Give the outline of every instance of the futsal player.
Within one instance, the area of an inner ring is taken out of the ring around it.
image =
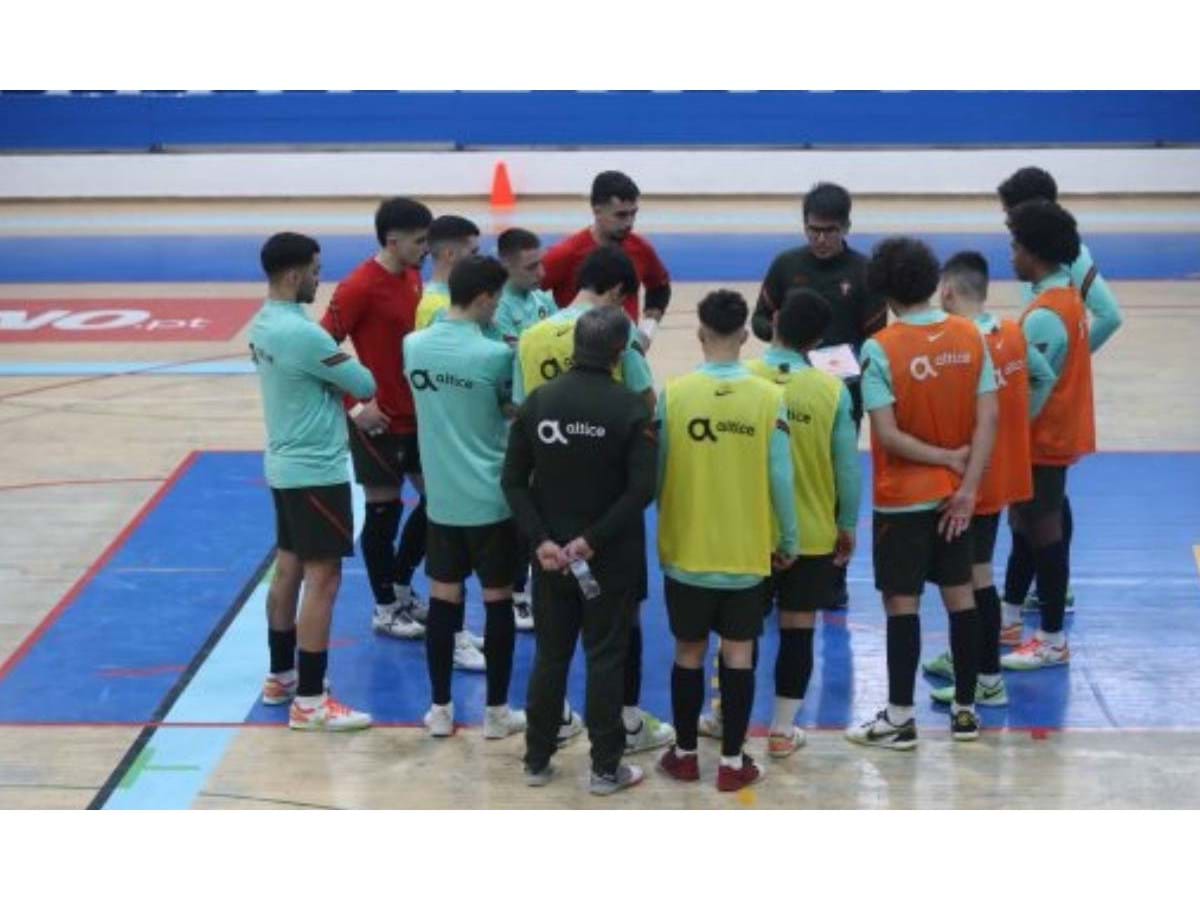
[[[1089,348],[1094,355],[1122,325],[1122,314],[1115,295],[1095,264],[1086,245],[1081,242],[1078,256],[1067,265],[1071,284],[1077,288],[1090,315],[1089,332]],[[1035,567],[1032,550],[1021,535],[1014,534],[1006,584],[1003,612],[1006,625],[1020,624],[1022,603],[1029,612],[1038,608],[1038,594],[1029,590],[1034,577]],[[1057,184],[1051,174],[1037,167],[1025,167],[1017,171],[999,186],[998,194],[1006,214],[1021,202],[1032,199],[1040,199],[1056,202],[1058,198]],[[1063,529],[1068,558],[1073,534],[1073,515],[1068,496],[1063,499]],[[1033,286],[1027,282],[1021,282],[1022,301],[1027,304],[1034,299]],[[1068,584],[1067,597],[1067,612],[1073,611],[1074,595]]]
[[[882,593],[887,619],[888,704],[874,718],[846,730],[851,742],[895,750],[911,750],[918,742],[913,696],[920,651],[919,599],[926,581],[938,585],[949,617],[956,692],[951,711],[951,732],[955,741],[977,740],[980,726],[974,705],[979,649],[978,616],[973,597],[969,527],[981,481],[993,447],[997,424],[996,384],[991,360],[976,324],[930,307],[940,277],[937,261],[925,243],[909,238],[890,238],[875,247],[868,268],[869,289],[885,298],[898,320],[868,339],[862,351],[864,404],[871,417],[874,497],[873,554],[876,587]]]
[[[704,700],[704,662],[711,632],[719,634],[725,667],[723,689],[724,724],[717,790],[733,792],[758,781],[764,772],[743,749],[754,697],[753,645],[762,630],[765,578],[771,574],[773,561],[781,570],[790,566],[798,548],[794,480],[783,391],[738,362],[747,335],[748,304],[737,292],[721,290],[709,294],[699,303],[699,337],[705,361],[698,370],[668,382],[657,407],[659,434],[659,553],[664,572],[666,604],[676,652],[670,681],[677,740],[660,758],[659,768],[677,781],[698,781],[697,722]]]
[[[852,400],[842,380],[811,367],[805,354],[819,345],[831,322],[830,304],[813,289],[790,288],[780,309],[773,316],[773,341],[763,358],[747,362],[749,371],[779,386],[784,393],[795,487],[794,497],[799,535],[799,553],[793,565],[770,576],[766,587],[779,609],[779,647],[775,665],[774,711],[768,737],[768,754],[785,758],[805,744],[805,732],[795,724],[806,694],[813,667],[813,640],[817,611],[837,606],[838,570],[844,571],[854,550],[861,484],[857,450],[857,433],[851,415]]]
[[[519,404],[538,387],[570,369],[573,363],[575,322],[591,308],[620,307],[630,291],[636,291],[637,277],[633,262],[620,248],[605,246],[594,249],[583,262],[577,277],[579,292],[571,304],[525,331],[520,337],[514,369],[513,400]],[[674,729],[639,707],[642,676],[643,633],[636,615],[629,637],[622,718],[626,732],[626,752],[640,752],[664,746],[674,739]],[[613,376],[636,394],[640,394],[651,411],[654,405],[654,381],[640,344],[631,332],[628,345],[621,355]],[[641,597],[647,597],[647,589],[643,583]]]
[[[977,252],[967,251],[954,255],[943,265],[939,290],[940,305],[947,313],[972,320],[984,336],[997,381],[998,427],[993,454],[982,480],[970,531],[972,542],[972,584],[980,621],[980,661],[975,700],[980,706],[1002,706],[1008,704],[1008,695],[1001,675],[1000,646],[1021,644],[1021,622],[1002,629],[1000,597],[994,584],[993,555],[1001,512],[1013,504],[1026,501],[1032,496],[1030,444],[1030,420],[1041,411],[1053,384],[1053,372],[1040,352],[1027,342],[1018,321],[997,318],[986,310],[989,272],[985,258]],[[949,650],[922,666],[928,673],[953,680],[955,675]],[[943,687],[931,692],[935,702],[953,703],[954,687]]]
[[[481,584],[486,614],[484,642],[487,694],[483,734],[486,739],[503,738],[524,731],[525,715],[507,705],[515,641],[512,595],[513,560],[516,554],[516,527],[499,483],[509,427],[502,408],[509,402],[513,352],[505,343],[487,338],[481,329],[493,319],[506,272],[495,258],[475,256],[462,259],[449,274],[450,306],[442,319],[404,338],[404,374],[413,390],[418,418],[440,427],[422,427],[418,434],[425,466],[428,509],[427,573],[432,586],[426,636],[427,661],[433,702],[424,720],[431,736],[449,737],[454,731],[454,710],[451,693],[454,639],[467,578],[474,572]]]
[[[425,553],[426,515],[416,419],[411,392],[402,375],[403,363],[402,339],[414,329],[416,309],[422,292],[420,266],[428,249],[428,230],[433,218],[427,206],[409,198],[397,197],[381,202],[374,217],[379,251],[352,271],[338,286],[320,324],[339,344],[349,337],[359,360],[372,372],[379,389],[375,398],[367,404],[347,402],[351,454],[356,481],[362,485],[366,496],[366,515],[360,541],[375,606],[371,627],[379,634],[401,638],[421,638],[426,610],[410,588],[411,574]],[[422,499],[407,520],[398,549],[395,545],[402,515],[401,492],[406,477]]]
[[[559,307],[571,304],[582,286],[578,280],[580,267],[591,252],[600,246],[621,248],[632,260],[636,275],[634,284],[623,297],[623,307],[637,327],[638,337],[644,351],[648,349],[670,301],[671,289],[669,274],[651,243],[633,230],[639,208],[640,190],[631,177],[619,171],[603,171],[593,181],[590,198],[594,219],[590,226],[568,237],[547,252],[544,259],[545,273],[542,286],[552,292]],[[644,287],[644,310],[639,303],[639,287]]]
[[[1040,414],[1033,420],[1031,440],[1033,498],[1012,508],[1012,527],[1032,549],[1042,620],[1036,634],[1000,660],[1004,668],[1021,670],[1068,664],[1070,656],[1064,625],[1070,565],[1063,510],[1069,466],[1095,450],[1094,404],[1088,318],[1079,291],[1071,282],[1068,264],[1080,254],[1080,241],[1074,218],[1057,204],[1046,200],[1029,200],[1009,211],[1008,223],[1012,237],[1013,267],[1018,277],[1033,284],[1034,298],[1021,319],[1024,336],[1045,356],[1054,372],[1054,385]]]
[[[263,704],[278,705],[290,702],[289,727],[298,730],[344,731],[369,727],[372,717],[339,703],[327,692],[326,677],[332,611],[341,580],[341,558],[353,555],[353,521],[347,471],[347,427],[340,401],[342,393],[360,402],[371,402],[377,386],[369,370],[340,351],[327,333],[309,319],[304,308],[314,301],[320,273],[320,249],[315,239],[295,233],[279,233],[268,239],[261,249],[261,263],[269,281],[267,299],[250,327],[251,351],[259,376],[267,434],[265,468],[275,507],[278,550],[267,602],[270,669],[262,694]]]

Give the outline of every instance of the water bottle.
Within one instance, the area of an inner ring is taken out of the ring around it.
[[[576,579],[585,598],[591,600],[595,599],[601,595],[601,587],[593,575],[587,562],[582,559],[576,559],[570,563],[570,568]]]

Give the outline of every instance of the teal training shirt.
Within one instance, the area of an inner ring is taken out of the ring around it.
[[[475,322],[444,317],[424,330],[411,333],[404,340],[404,373],[412,389],[418,421],[418,438],[425,481],[428,519],[443,526],[474,526],[490,524],[512,517],[499,483],[509,427],[500,406],[508,402],[513,352],[506,344],[487,338]]]
[[[837,506],[836,523],[838,528],[845,531],[854,531],[857,525],[861,490],[861,475],[857,451],[858,434],[852,419],[852,401],[847,387],[843,384],[833,426],[831,445]],[[769,364],[776,367],[787,364],[793,371],[809,367],[808,361],[803,355],[787,349],[772,346],[767,349],[763,359]]]
[[[551,292],[538,289],[521,292],[512,288],[510,284],[506,283],[502,292],[494,322],[497,331],[502,339],[511,344],[515,344],[526,329],[559,311]]]
[[[249,333],[251,351],[260,382],[267,436],[265,456],[265,476],[271,488],[286,489],[337,484],[348,481],[348,438],[343,393],[365,401],[373,396],[377,387],[371,373],[356,360],[341,351],[328,332],[309,319],[303,307],[295,302],[267,300],[254,318]]]
[[[1123,321],[1121,310],[1115,296],[1102,275],[1097,273],[1083,302],[1091,315],[1089,330],[1089,346],[1092,353],[1098,351],[1120,327]],[[1067,267],[1062,267],[1071,284],[1081,289],[1088,273],[1092,269],[1094,262],[1086,245],[1081,245],[1079,256]],[[1029,305],[1038,293],[1036,286],[1023,281],[1020,286],[1023,304]]]
[[[1047,308],[1040,308],[1031,311],[1024,319],[1022,326],[1028,343],[1040,353],[1050,365],[1053,375],[1052,388],[1065,364],[1069,341],[1065,324],[1058,314]],[[1033,289],[1036,296],[1051,288],[1067,287],[1070,283],[1069,276],[1064,268],[1033,285]]]
[[[780,534],[779,549],[789,555],[796,555],[798,546],[798,525],[794,499],[794,474],[789,437],[784,431],[774,429],[769,445],[769,479],[772,507]],[[752,587],[763,580],[760,576],[714,572],[694,572],[664,565],[663,572],[675,581],[697,587],[727,590],[741,590]],[[659,439],[658,450],[658,470],[656,496],[661,498],[668,450],[668,434],[666,424],[666,400],[664,391],[659,397],[656,412]],[[737,363],[704,363],[698,369],[714,377],[727,380],[758,377],[738,361]],[[777,418],[786,422],[786,406],[781,402]]]
[[[895,403],[889,362],[885,352],[876,340],[869,339],[864,343],[861,355],[861,365],[863,370],[862,389],[865,410],[869,412]],[[982,364],[977,393],[982,394],[996,391],[994,367],[981,334]],[[927,325],[940,323],[948,319],[948,314],[941,310],[931,309],[900,317],[900,321],[915,325]],[[891,513],[923,511],[936,508],[940,505],[938,500],[901,507],[874,507],[878,511]]]
[[[627,349],[623,352],[620,363],[623,383],[634,392],[639,394],[654,387],[653,375],[636,339],[636,329],[631,328]],[[587,311],[593,308],[591,304],[577,302],[546,317],[556,323],[574,322]],[[519,404],[523,402],[526,396],[523,378],[519,360],[514,353],[513,370],[513,402]]]

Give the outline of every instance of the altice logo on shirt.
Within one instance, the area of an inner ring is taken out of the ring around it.
[[[565,445],[570,444],[566,435],[598,439],[605,438],[606,430],[604,426],[578,421],[569,423],[563,428],[558,420],[543,419],[537,424],[537,433],[540,441],[548,445],[557,443]]]
[[[473,380],[442,372],[430,374],[428,370],[419,369],[412,371],[409,375],[409,380],[413,388],[419,391],[430,390],[435,392],[439,390],[438,385],[449,387],[456,387],[470,390],[474,385]]]
[[[756,432],[755,426],[734,420],[725,420],[717,422],[714,429],[711,419],[698,417],[689,421],[687,428],[688,434],[691,439],[697,442],[709,441],[717,442],[719,433],[753,437]]]

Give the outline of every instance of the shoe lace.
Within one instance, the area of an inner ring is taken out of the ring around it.
[[[1044,643],[1036,637],[1032,637],[1018,646],[1016,650],[1017,653],[1031,654],[1036,652]]]
[[[332,717],[337,716],[346,716],[353,712],[351,709],[331,696],[327,698],[325,703],[327,714]]]

